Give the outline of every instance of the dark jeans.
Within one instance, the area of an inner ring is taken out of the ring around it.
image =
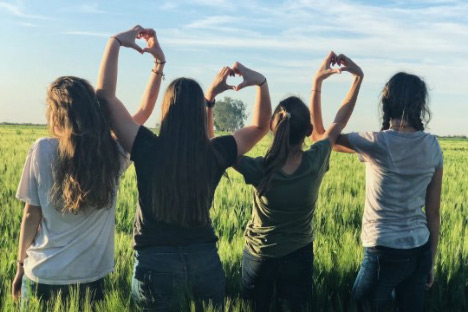
[[[211,302],[215,307],[222,307],[225,293],[225,275],[217,252],[215,243],[208,243],[183,246],[157,246],[144,249],[135,252],[136,259],[132,287],[132,296],[138,306],[145,311],[185,311],[188,300],[194,300],[198,310],[205,303]]]
[[[24,276],[23,276],[21,292],[21,310],[27,309],[27,305],[30,298],[34,296],[44,301],[52,299],[59,295],[63,301],[69,297],[71,292],[78,293],[80,301],[84,300],[87,293],[89,293],[91,302],[99,301],[103,300],[104,296],[103,290],[104,288],[104,280],[103,278],[93,282],[89,283],[65,285],[53,285],[37,283]]]
[[[392,294],[395,293],[396,305],[401,312],[408,311],[416,312],[423,310],[425,287],[432,264],[432,260],[429,242],[420,247],[408,250],[379,247],[365,248],[364,258],[359,272],[353,287],[352,294],[353,298],[358,302],[361,308],[370,306],[372,310],[377,311],[383,308],[392,301]]]
[[[246,299],[250,300],[255,311],[267,311],[286,308],[292,311],[311,311],[313,283],[313,244],[311,243],[306,246],[285,256],[278,258],[260,258],[250,254],[246,249],[243,253],[242,280],[243,295]]]

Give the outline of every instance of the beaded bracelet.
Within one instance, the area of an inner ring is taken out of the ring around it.
[[[265,78],[263,82],[258,85],[258,86],[262,86],[264,84],[266,84],[264,83],[268,80]]]

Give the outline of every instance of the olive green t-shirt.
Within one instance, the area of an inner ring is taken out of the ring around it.
[[[267,192],[260,199],[256,189],[254,193],[252,217],[248,223],[245,231],[246,247],[249,253],[256,256],[270,258],[281,257],[305,246],[313,241],[313,231],[312,218],[322,178],[329,167],[329,162],[331,147],[329,140],[325,139],[314,144],[304,153],[301,163],[293,174],[287,174],[281,169],[274,172]],[[244,177],[246,183],[257,187],[263,176],[263,157],[254,158],[242,156],[235,167]]]

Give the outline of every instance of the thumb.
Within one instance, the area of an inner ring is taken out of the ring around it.
[[[244,81],[242,82],[238,85],[233,88],[235,89],[233,90],[238,91],[247,86],[247,83]]]
[[[342,70],[344,70],[343,66],[342,68],[329,69],[328,72],[331,74],[341,74]]]
[[[133,43],[129,46],[132,48],[136,50],[140,53],[143,53],[143,49],[137,44],[135,43]]]

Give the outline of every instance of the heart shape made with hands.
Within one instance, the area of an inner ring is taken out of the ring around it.
[[[243,76],[239,74],[235,74],[233,73],[228,76],[226,83],[230,90],[231,89],[237,91],[239,91],[238,87],[242,84],[245,80]]]

